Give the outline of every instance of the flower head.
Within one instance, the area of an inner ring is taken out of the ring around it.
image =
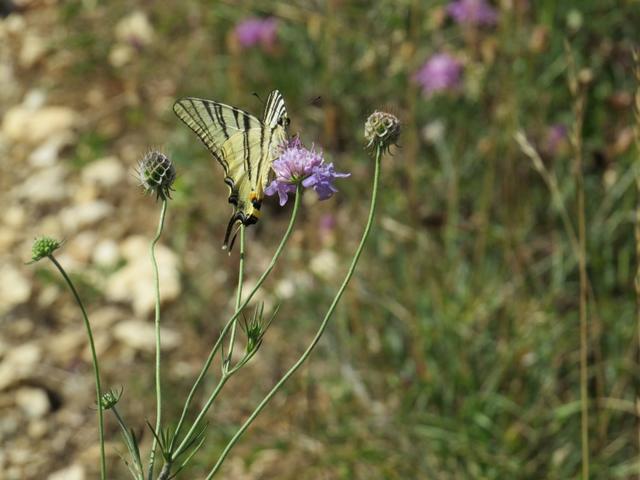
[[[273,162],[272,166],[277,178],[264,190],[267,195],[278,194],[281,207],[287,202],[289,193],[295,193],[298,183],[307,188],[314,188],[320,200],[324,200],[332,196],[338,190],[333,186],[333,182],[336,178],[347,177],[351,174],[336,172],[333,163],[325,164],[321,151],[317,153],[313,147],[309,150],[303,146],[299,138],[295,138],[287,145],[279,158]]]
[[[426,62],[415,75],[414,79],[422,88],[425,95],[430,95],[437,92],[448,90],[455,90],[460,86],[462,70],[462,64],[456,59],[447,53],[438,53],[429,58]]]
[[[276,19],[272,17],[264,18],[251,17],[244,20],[236,25],[234,33],[239,44],[244,48],[250,48],[258,45],[268,50],[273,48],[277,40],[277,35],[278,23]]]
[[[108,410],[114,407],[119,401],[123,392],[122,387],[119,391],[113,390],[108,391],[102,395],[101,400],[101,405],[103,410]]]
[[[549,153],[553,155],[557,153],[561,150],[563,144],[565,144],[568,137],[568,129],[566,125],[559,123],[553,125],[548,128],[546,135],[545,150]]]
[[[459,24],[480,26],[483,25],[488,26],[495,25],[497,18],[497,12],[493,7],[484,0],[454,0],[447,6],[447,13]]]
[[[32,248],[32,262],[36,262],[43,258],[51,256],[55,250],[59,248],[62,243],[50,237],[42,236],[35,239]]]
[[[173,190],[172,186],[176,176],[176,170],[171,160],[165,154],[155,151],[151,151],[145,155],[138,165],[137,174],[140,184],[147,193],[155,193],[157,197],[163,199],[171,198],[170,194]]]
[[[364,136],[368,143],[366,148],[373,148],[380,145],[383,150],[388,150],[391,145],[396,144],[400,134],[400,124],[398,118],[392,114],[376,111],[369,116],[365,124]]]

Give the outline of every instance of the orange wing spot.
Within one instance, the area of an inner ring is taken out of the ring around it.
[[[252,191],[249,195],[249,200],[252,202],[256,200],[257,199],[257,195],[256,192]]]

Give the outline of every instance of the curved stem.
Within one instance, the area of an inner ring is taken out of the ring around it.
[[[106,466],[104,440],[104,414],[101,400],[102,394],[99,367],[97,355],[92,331],[85,308],[74,285],[63,268],[53,255],[50,255],[49,258],[57,268],[64,278],[76,301],[81,310],[89,342],[92,358],[96,388],[96,393],[98,412],[98,421],[100,449],[101,480],[106,480]]]
[[[216,354],[222,343],[223,339],[230,327],[247,305],[264,282],[274,267],[284,248],[292,232],[299,209],[302,192],[302,188],[299,184],[297,188],[292,211],[289,223],[284,235],[269,264],[256,283],[256,284],[233,315],[227,322],[210,352],[200,373],[194,383],[184,405],[170,448],[172,452],[175,441],[177,439],[184,422],[189,407],[196,391],[202,382]],[[175,451],[172,455],[172,460],[176,459]]]
[[[150,252],[154,273],[155,307],[155,378],[156,400],[156,414],[155,433],[151,449],[147,476],[148,480],[152,480],[155,461],[155,455],[157,447],[157,438],[160,434],[162,415],[161,365],[161,344],[160,321],[160,296],[159,271],[155,254],[155,247],[162,233],[168,202],[166,198],[163,198],[160,216],[156,234],[151,243],[150,248]]]
[[[220,468],[227,455],[242,435],[263,409],[283,385],[298,369],[308,358],[322,336],[331,317],[343,293],[352,277],[369,234],[372,226],[376,207],[379,178],[380,163],[382,154],[382,150],[379,146],[376,151],[375,164],[375,169],[370,209],[368,219],[363,234],[348,271],[325,316],[312,341],[305,351],[296,362],[278,382],[265,397],[248,418],[228,443],[215,465],[206,478],[206,480],[210,480],[217,472]]]
[[[245,253],[245,225],[241,223],[240,230],[240,241],[239,264],[239,269],[237,291],[235,307],[235,312],[238,312],[240,307],[242,296],[242,290],[244,273]],[[237,318],[232,324],[227,357],[226,359],[227,365],[231,360],[233,352],[237,325]]]

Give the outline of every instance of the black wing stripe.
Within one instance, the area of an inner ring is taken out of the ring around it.
[[[250,126],[248,117],[244,115],[243,119],[244,123],[243,139],[244,145],[244,156],[247,174],[250,182],[252,178],[251,157],[251,145],[249,141],[249,130]]]
[[[228,171],[228,165],[226,161],[215,149],[216,146],[207,128],[206,129],[207,123],[202,117],[200,113],[192,99],[188,99],[192,105],[194,114],[181,102],[176,103],[185,111],[183,112],[190,121],[187,121],[180,113],[176,111],[180,118],[194,131],[217,161],[221,164],[226,174]]]

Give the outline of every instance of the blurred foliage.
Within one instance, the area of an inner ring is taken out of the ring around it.
[[[308,207],[300,234],[282,271],[304,271],[321,248],[335,251],[339,271],[348,259],[366,212],[371,165],[363,148],[363,122],[374,109],[388,108],[403,119],[402,143],[385,162],[383,198],[375,234],[348,295],[309,370],[287,386],[288,399],[274,404],[234,453],[250,466],[266,449],[280,452],[283,460],[268,478],[405,479],[410,478],[555,479],[578,478],[580,466],[578,276],[575,256],[549,191],[513,138],[522,129],[541,153],[546,167],[556,175],[568,212],[575,212],[575,179],[568,140],[552,150],[546,143],[552,124],[573,124],[573,102],[567,86],[567,41],[588,81],[584,132],[589,277],[595,294],[590,303],[591,464],[594,479],[629,478],[638,473],[634,403],[639,383],[635,329],[634,161],[632,47],[637,45],[638,1],[588,0],[577,2],[500,0],[498,25],[480,29],[456,25],[445,15],[445,1],[348,1],[137,2],[155,28],[155,39],[124,66],[115,67],[108,60],[115,22],[132,12],[132,3],[70,0],[61,5],[60,19],[68,32],[63,45],[75,58],[60,95],[72,95],[88,83],[100,84],[123,123],[115,126],[99,119],[89,126],[76,151],[78,165],[87,162],[86,149],[107,150],[127,143],[166,142],[179,166],[170,240],[185,256],[186,294],[179,313],[196,331],[209,332],[201,312],[221,311],[231,295],[234,279],[218,276],[235,264],[217,251],[229,209],[219,170],[191,133],[171,113],[172,100],[185,95],[216,99],[257,112],[270,89],[283,91],[292,120],[291,131],[321,146],[339,169],[354,172],[334,200]],[[287,363],[301,350],[331,294],[330,281],[316,279],[282,307],[279,317],[292,319],[281,331],[286,340],[268,336],[264,347]],[[465,64],[461,90],[425,98],[411,77],[430,55],[448,50]],[[242,18],[271,15],[279,19],[278,44],[273,50],[239,48],[232,29]],[[273,202],[250,236],[249,259],[258,262],[280,232],[284,219]],[[210,430],[206,453],[198,459],[204,472],[234,430],[238,418],[217,418]],[[325,213],[336,216],[335,244],[316,240],[319,220]],[[247,405],[254,403],[266,386],[247,394]],[[219,280],[228,287],[210,295]]]

